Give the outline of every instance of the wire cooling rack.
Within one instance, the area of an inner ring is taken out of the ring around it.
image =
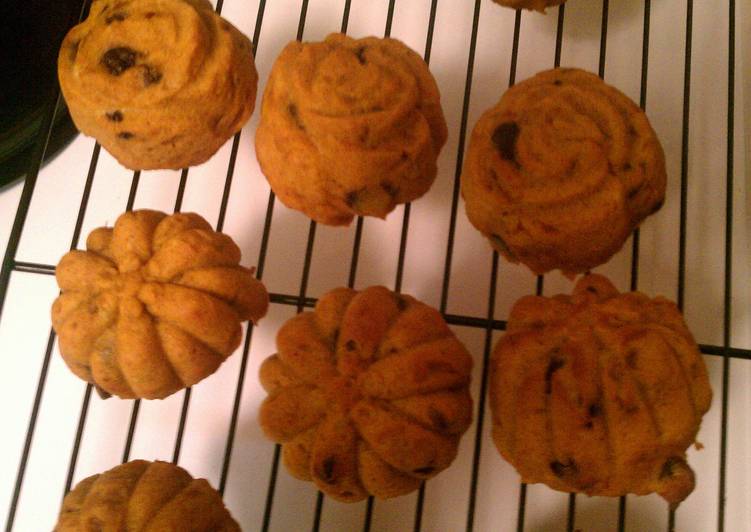
[[[478,0],[221,0],[215,8],[252,38],[262,89],[273,60],[286,42],[293,39],[319,40],[330,32],[394,36],[423,53],[439,83],[451,136],[439,159],[439,176],[430,192],[414,204],[400,207],[384,221],[358,218],[350,229],[321,227],[276,202],[258,168],[251,143],[259,114],[206,164],[189,170],[128,173],[92,140],[81,137],[40,173],[40,166],[57,101],[51,102],[23,185],[0,194],[0,240],[8,238],[0,279],[0,423],[0,506],[8,531],[49,530],[55,521],[62,495],[81,479],[133,458],[171,460],[217,486],[243,530],[689,530],[751,530],[751,390],[751,335],[749,155],[743,145],[751,114],[749,91],[751,12],[735,0],[695,3],[691,0],[574,0],[543,15],[509,10]],[[620,287],[676,299],[704,352],[716,397],[698,436],[705,450],[688,452],[699,481],[695,492],[674,513],[657,497],[594,498],[557,493],[539,485],[524,485],[493,448],[485,403],[487,359],[513,301],[524,294],[570,292],[571,282],[556,273],[539,278],[498,258],[465,218],[459,195],[459,178],[467,135],[482,111],[515,81],[560,64],[594,70],[645,108],[665,148],[669,179],[666,206],[645,222],[614,259],[600,269]],[[363,287],[379,283],[411,294],[439,308],[475,357],[472,389],[476,421],[464,437],[456,463],[414,494],[392,500],[345,505],[324,497],[309,484],[293,480],[279,465],[279,448],[263,438],[255,418],[264,395],[255,377],[261,360],[274,351],[274,335],[280,324],[334,286]],[[257,327],[246,328],[242,347],[210,378],[163,401],[103,400],[69,373],[60,360],[49,319],[49,307],[56,294],[53,266],[65,251],[83,245],[86,233],[132,208],[199,212],[234,238],[271,293],[272,307]]]

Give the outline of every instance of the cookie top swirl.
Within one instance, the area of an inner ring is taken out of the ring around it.
[[[660,144],[643,111],[626,96],[594,75],[577,69],[556,69],[541,73],[509,89],[498,104],[484,113],[473,131],[462,180],[462,190],[469,218],[507,258],[527,264],[536,274],[559,268],[567,272],[583,272],[605,262],[617,251],[634,228],[647,216],[659,208],[664,198],[666,179],[664,156]]]
[[[427,191],[436,175],[435,159],[448,134],[440,106],[438,89],[422,58],[399,41],[372,37],[356,40],[341,34],[333,34],[320,43],[291,42],[279,56],[272,71],[264,97],[261,122],[256,139],[256,149],[261,166],[273,189],[285,204],[302,211],[315,220],[333,225],[348,224],[356,213],[384,217],[397,204],[415,199]]]
[[[249,40],[235,28],[217,15],[207,0],[95,0],[88,18],[69,32],[62,45],[58,63],[61,86],[77,126],[86,134],[94,136],[125,165],[134,168],[182,167],[203,162],[248,119],[254,106],[257,79]],[[194,141],[186,141],[189,131]]]

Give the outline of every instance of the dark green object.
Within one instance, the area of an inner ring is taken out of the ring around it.
[[[78,22],[82,0],[1,0],[0,5],[0,188],[24,176],[28,168],[34,144],[40,136],[46,135],[47,131],[39,131],[42,122],[57,94],[57,54],[61,43],[68,29]],[[77,132],[64,105],[60,105],[45,156],[45,161],[49,160],[73,138]]]

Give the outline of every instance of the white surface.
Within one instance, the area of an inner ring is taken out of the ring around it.
[[[697,2],[694,9],[688,189],[686,318],[700,343],[722,343],[727,115],[727,2]],[[430,193],[412,205],[403,289],[435,306],[439,305],[474,3],[470,0],[439,0],[430,65],[440,87],[450,135],[439,161],[439,175]],[[676,297],[686,2],[679,0],[656,0],[652,1],[647,112],[665,147],[669,176],[668,196],[664,208],[646,221],[641,232],[639,289]],[[48,308],[57,291],[50,276],[14,273],[0,328],[0,427],[0,518],[5,522],[49,331]],[[55,349],[51,362],[13,530],[29,531],[50,530],[59,508],[85,386],[68,372]],[[253,334],[225,498],[245,531],[260,529],[273,450],[256,425],[257,408],[264,395],[255,377],[261,360],[273,351],[274,333],[295,307],[274,305]],[[751,348],[751,240],[750,153],[751,98],[749,91],[751,14],[747,2],[738,1],[736,67],[732,346]],[[41,172],[17,259],[52,264],[68,249],[94,142],[82,136]],[[239,351],[213,376],[194,387],[179,464],[218,485],[241,358]],[[726,530],[751,530],[751,361],[732,360],[730,374]],[[677,530],[706,531],[716,528],[718,505],[722,359],[707,356],[716,398],[699,435],[705,450],[689,452],[698,480],[697,489],[677,512]],[[245,265],[256,265],[269,189],[258,168],[252,147],[258,112],[242,132],[225,229],[242,247]],[[496,102],[508,83],[515,12],[484,1],[481,12],[469,116],[470,129],[484,109]],[[470,225],[459,205],[447,312],[484,317],[487,311],[491,256],[489,247]],[[132,404],[115,398],[104,401],[92,396],[74,481],[117,465],[123,453]],[[519,488],[517,474],[497,454],[489,437],[486,412],[475,515],[475,530],[515,530]],[[643,1],[610,1],[605,79],[639,101]],[[466,524],[475,426],[465,435],[455,465],[427,484],[422,530],[462,530]],[[264,279],[270,292],[298,294],[310,222],[276,201]],[[356,286],[394,283],[403,211],[400,207],[384,221],[365,221]],[[164,401],[142,403],[130,458],[172,459],[183,393]],[[561,65],[597,69],[602,3],[594,0],[571,0],[566,8]],[[355,226],[346,229],[318,226],[307,294],[314,297],[347,282]],[[125,209],[131,175],[102,150],[82,235],[112,221]],[[557,9],[546,15],[523,13],[517,73],[518,81],[553,65]],[[262,88],[276,54],[297,32],[300,0],[267,0],[257,57]],[[311,485],[291,479],[280,466],[271,524],[273,530],[306,530],[312,526],[316,493]],[[190,170],[183,209],[198,212],[216,222],[230,151],[230,142],[205,165]],[[527,530],[565,530],[568,496],[532,485],[527,492]],[[430,0],[397,0],[392,34],[423,53]],[[135,208],[173,209],[179,172],[144,172]],[[524,267],[500,263],[495,318],[504,319],[514,299],[534,291],[535,279]],[[617,499],[577,497],[576,527],[586,531],[614,530],[618,512]],[[416,494],[375,504],[371,530],[412,530]],[[626,529],[636,531],[666,528],[667,506],[655,495],[628,499]],[[317,40],[340,27],[344,0],[310,0],[304,39]],[[384,33],[387,0],[353,0],[348,32],[355,36]],[[361,530],[365,503],[347,506],[325,499],[321,523],[324,530]],[[252,37],[259,0],[225,0],[223,14]],[[4,251],[20,192],[18,185],[0,193],[0,251]],[[454,328],[476,358],[473,397],[479,393],[484,336],[482,329]],[[631,255],[631,242],[602,269],[623,289],[628,289]],[[556,274],[546,276],[545,294],[571,290],[569,281]]]

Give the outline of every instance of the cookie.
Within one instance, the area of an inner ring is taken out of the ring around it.
[[[277,335],[277,353],[265,360],[260,369],[261,384],[269,394],[260,408],[259,421],[267,436],[282,445],[282,458],[289,472],[297,478],[314,482],[321,491],[338,500],[346,502],[360,501],[370,495],[380,498],[396,497],[418,489],[422,481],[436,475],[451,464],[456,456],[459,440],[471,423],[472,403],[468,390],[472,363],[470,355],[449,329],[439,312],[409,296],[396,294],[383,287],[372,287],[360,292],[345,288],[335,289],[319,299],[314,311],[299,314],[284,324]]]
[[[225,506],[219,493],[204,479],[194,479],[183,469],[170,463],[135,460],[82,480],[65,496],[54,532],[92,532],[116,530],[139,532],[188,531],[195,532],[240,532],[240,528]]]
[[[686,449],[693,444],[703,415],[710,407],[712,395],[703,358],[676,305],[661,296],[653,299],[639,292],[619,293],[603,275],[588,275],[579,280],[571,296],[561,294],[552,298],[530,296],[519,299],[511,310],[506,333],[496,345],[490,361],[489,404],[492,413],[493,439],[501,455],[515,467],[525,483],[544,483],[556,490],[608,496],[659,494],[674,507],[694,490],[695,476],[686,461]]]
[[[543,72],[510,88],[496,105],[484,113],[473,130],[462,174],[462,194],[470,222],[488,238],[492,246],[512,262],[522,262],[538,275],[558,268],[567,273],[585,272],[609,260],[622,246],[631,233],[647,216],[660,208],[665,197],[666,177],[664,155],[660,144],[643,111],[626,96],[593,74],[577,69],[555,69]]]
[[[231,24],[217,15],[208,0],[94,0],[87,20],[71,29],[63,41],[58,60],[58,72],[61,89],[75,124],[82,133],[93,137],[122,164],[131,169],[183,168],[205,162],[248,120],[254,108],[258,80],[249,40]]]
[[[567,0],[491,0],[494,2],[501,5],[515,9],[523,9],[539,11],[544,13],[546,8],[563,4]]]
[[[122,214],[112,228],[98,228],[87,237],[87,251],[74,250],[63,256],[56,269],[56,277],[61,293],[52,306],[52,324],[58,336],[60,353],[72,372],[93,385],[105,396],[113,394],[123,398],[163,398],[212,374],[240,344],[242,334],[241,321],[256,321],[265,315],[268,305],[268,295],[263,285],[253,277],[253,271],[239,265],[241,251],[229,236],[214,231],[204,219],[192,212],[169,215],[155,211],[142,210]]]
[[[440,105],[438,88],[423,59],[398,40],[371,37],[356,40],[341,34],[331,34],[324,41],[313,43],[291,42],[282,52],[274,64],[263,98],[260,123],[256,136],[256,152],[262,170],[276,195],[286,206],[301,211],[317,222],[332,225],[348,225],[356,214],[383,218],[398,205],[419,198],[430,188],[436,176],[436,159],[447,138],[446,125]]]

